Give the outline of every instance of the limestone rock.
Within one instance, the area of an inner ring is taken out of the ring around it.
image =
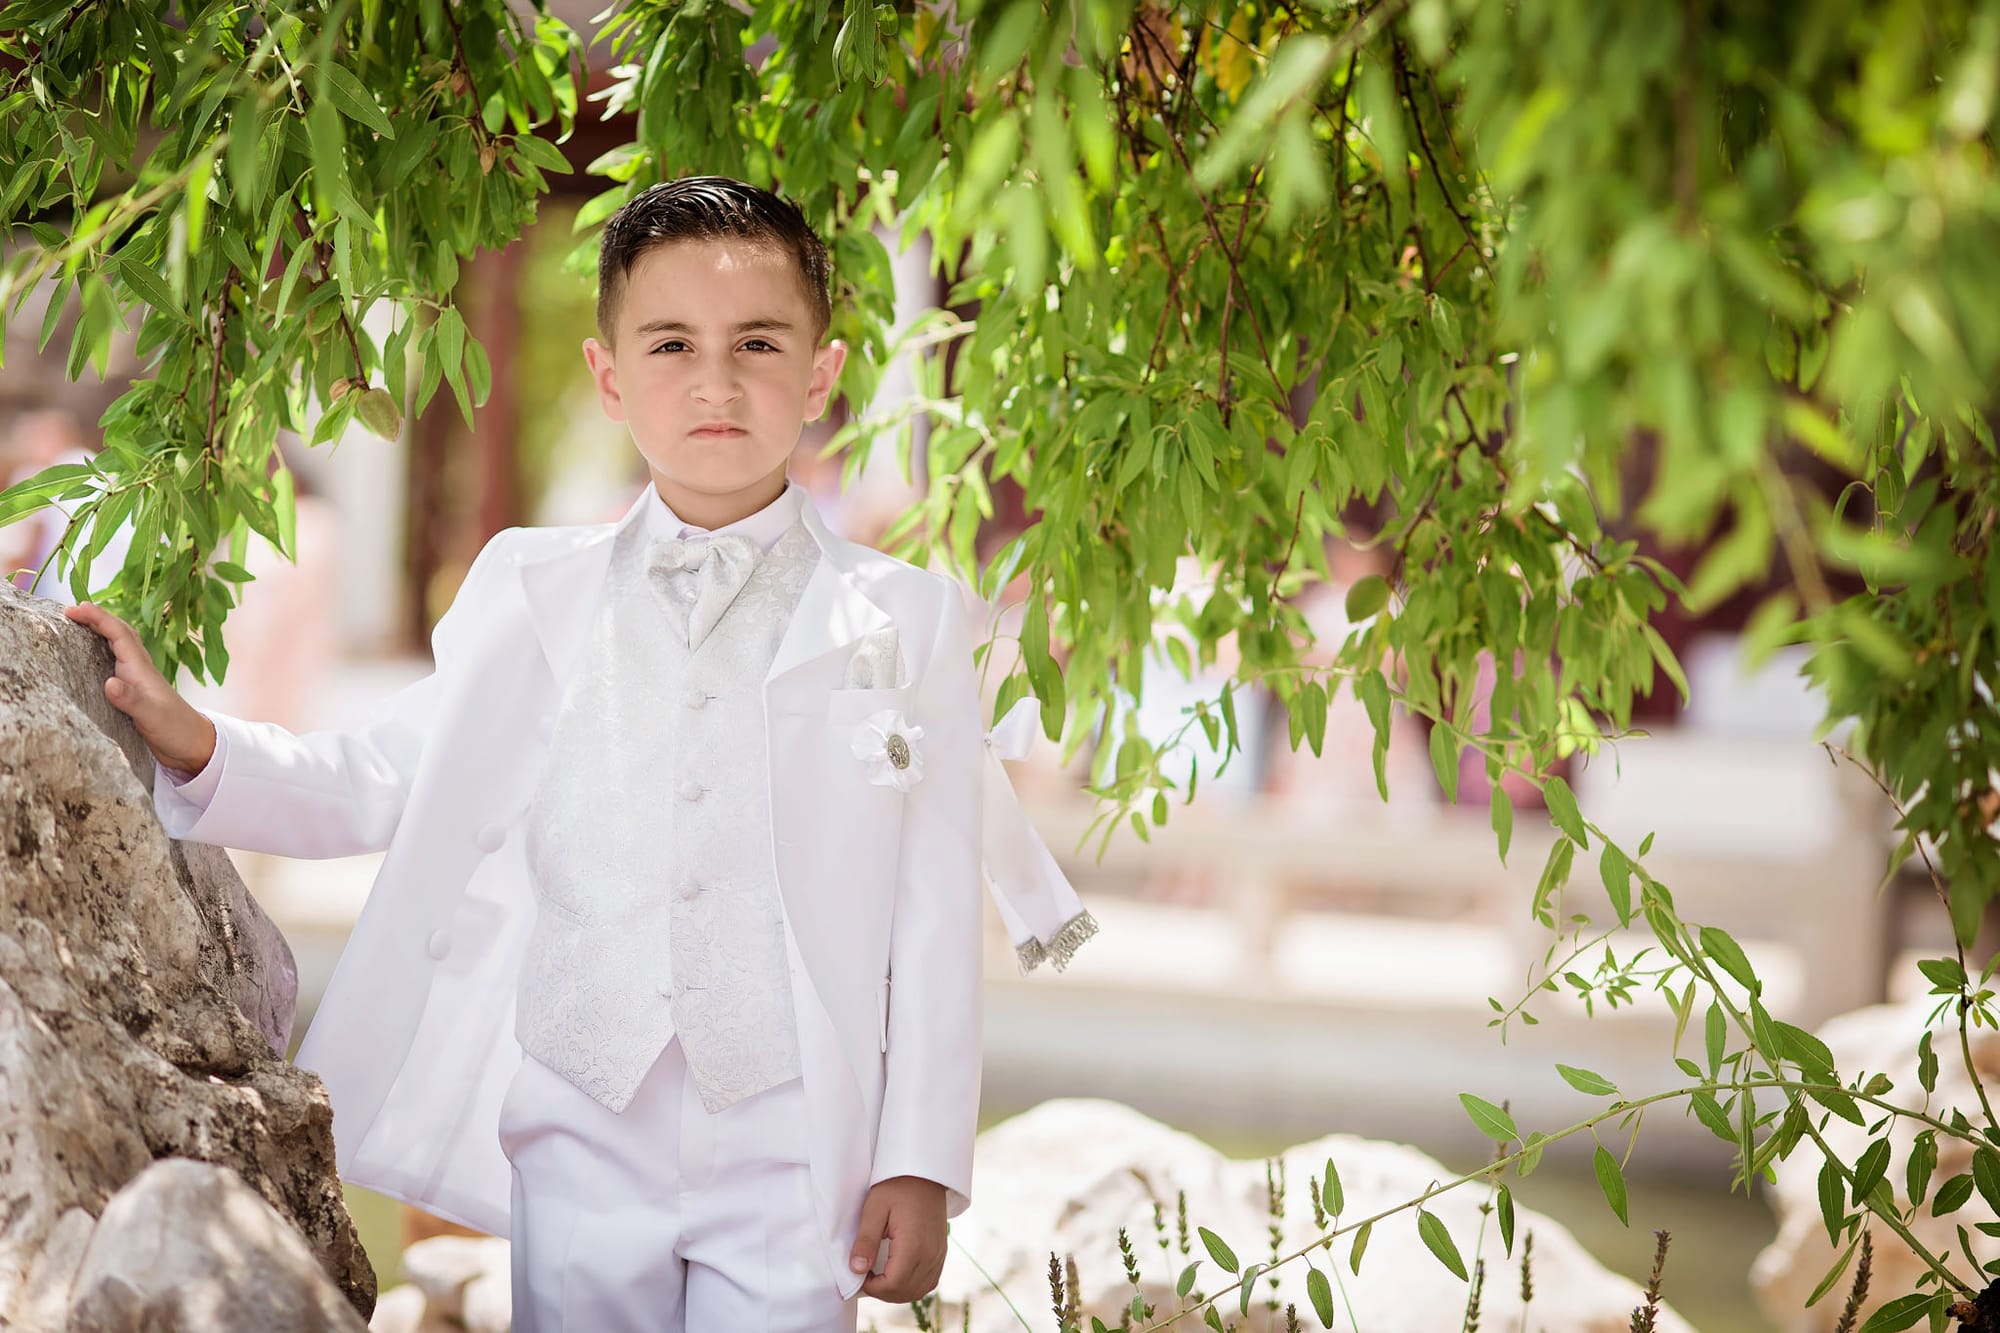
[[[1886,1073],[1895,1085],[1887,1100],[1906,1107],[1924,1105],[1931,1116],[1948,1121],[1956,1108],[1976,1124],[1984,1119],[1958,1050],[1956,1026],[1942,1018],[1932,1035],[1939,1066],[1934,1092],[1927,1100],[1917,1077],[1916,1050],[1935,997],[1925,996],[1911,1002],[1870,1006],[1829,1020],[1816,1034],[1828,1045],[1843,1081],[1865,1074]],[[1776,1165],[1772,1197],[1780,1232],[1756,1259],[1751,1276],[1760,1305],[1783,1333],[1822,1333],[1835,1327],[1843,1300],[1832,1297],[1805,1311],[1805,1300],[1836,1259],[1820,1214],[1816,1183],[1824,1160],[1808,1142]],[[1960,1226],[1981,1265],[2000,1257],[2000,1241],[1979,1231],[1978,1224],[1994,1224],[1996,1215],[1976,1191],[1956,1212],[1938,1219],[1924,1206],[1909,1223],[1913,1236],[1936,1255],[1955,1256],[1953,1268],[1965,1269],[1958,1238]],[[1862,1321],[1882,1303],[1913,1290],[1924,1266],[1894,1234],[1875,1228],[1870,1298],[1862,1307]],[[1919,1127],[1899,1116],[1889,1130],[1892,1163],[1885,1178],[1899,1207],[1908,1203],[1905,1167]],[[1974,1064],[1990,1097],[2000,1086],[2000,1035],[1975,1027],[1970,1042]],[[1961,1141],[1941,1135],[1937,1140],[1938,1163],[1931,1180],[1930,1194],[1954,1176],[1971,1170],[1972,1150]],[[1853,1164],[1870,1137],[1862,1127],[1832,1116],[1823,1132],[1830,1148],[1846,1163]],[[1852,1266],[1837,1290],[1844,1295]]]
[[[1114,1325],[1132,1297],[1116,1242],[1120,1227],[1127,1228],[1138,1258],[1143,1296],[1163,1315],[1178,1308],[1173,1283],[1187,1263],[1174,1240],[1167,1255],[1156,1245],[1154,1203],[1162,1205],[1169,1236],[1174,1236],[1177,1191],[1186,1190],[1189,1225],[1217,1232],[1245,1266],[1270,1257],[1268,1197],[1264,1162],[1229,1160],[1203,1143],[1114,1102],[1076,1099],[1048,1102],[982,1133],[976,1147],[972,1207],[953,1222],[953,1246],[939,1287],[944,1328],[957,1329],[968,1300],[974,1333],[995,1333],[1020,1326],[994,1283],[1022,1310],[1048,1311],[1050,1251],[1075,1257],[1085,1312]],[[1478,1326],[1486,1333],[1516,1333],[1524,1327],[1582,1333],[1624,1333],[1641,1295],[1636,1285],[1602,1268],[1559,1223],[1518,1207],[1515,1254],[1532,1232],[1534,1295],[1523,1311],[1517,1261],[1506,1259],[1493,1223],[1482,1229],[1479,1209],[1488,1192],[1467,1186],[1439,1197],[1428,1210],[1445,1224],[1467,1265],[1483,1259],[1488,1273]],[[1375,1225],[1358,1276],[1348,1272],[1349,1237],[1335,1242],[1334,1257],[1314,1254],[1322,1270],[1336,1261],[1357,1325],[1374,1333],[1428,1333],[1461,1326],[1468,1292],[1421,1243],[1414,1214],[1404,1213]],[[1453,1173],[1412,1148],[1336,1134],[1281,1154],[1286,1183],[1281,1245],[1288,1254],[1316,1235],[1307,1187],[1332,1157],[1341,1175],[1347,1219],[1364,1217],[1416,1197]],[[1284,1327],[1283,1305],[1297,1304],[1302,1326],[1319,1327],[1306,1292],[1306,1268],[1297,1260],[1278,1269],[1275,1292],[1262,1277],[1247,1319],[1232,1296],[1222,1313],[1248,1331]],[[915,1327],[907,1308],[867,1305],[863,1320],[888,1333]],[[1197,1286],[1214,1293],[1229,1282],[1196,1238],[1192,1257],[1204,1259]],[[1683,1333],[1689,1326],[1668,1309],[1657,1322],[1660,1333]],[[1350,1326],[1344,1303],[1337,1295],[1341,1327]],[[1274,1294],[1280,1306],[1273,1319],[1264,1302]]]
[[[443,1235],[419,1241],[404,1250],[403,1267],[408,1283],[385,1292],[369,1328],[375,1333],[507,1333],[511,1324],[510,1250],[506,1239]]]
[[[0,584],[0,1324],[47,1327],[47,1312],[63,1310],[91,1225],[115,1195],[157,1159],[183,1156],[228,1167],[302,1234],[311,1251],[358,1311],[373,1309],[374,1279],[346,1211],[334,1166],[330,1107],[319,1081],[282,1058],[295,998],[295,975],[282,936],[250,899],[220,849],[174,844],[160,828],[150,802],[151,761],[128,722],[102,699],[111,656],[96,635],[63,619],[57,606]]]
[[[73,1333],[122,1333],[136,1329],[283,1329],[295,1333],[358,1333],[366,1326],[291,1225],[229,1169],[187,1159],[165,1159],[150,1166],[109,1201],[98,1221],[76,1274],[67,1328]]]

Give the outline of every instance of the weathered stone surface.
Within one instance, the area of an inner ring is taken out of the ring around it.
[[[210,1329],[285,1330],[289,1333],[359,1333],[366,1325],[322,1269],[298,1232],[228,1168],[180,1158],[157,1161],[111,1199],[98,1221],[75,1277],[67,1328],[72,1333],[124,1333],[144,1329]]]
[[[1927,1097],[1917,1077],[1917,1047],[1936,997],[1926,996],[1906,1003],[1874,1005],[1832,1019],[1819,1030],[1844,1081],[1882,1072],[1895,1084],[1886,1099],[1899,1106],[1923,1107],[1928,1115],[1948,1122],[1954,1109],[1981,1125],[1985,1117],[1959,1051],[1956,1026],[1947,1016],[1932,1029],[1939,1070],[1933,1092]],[[1779,1234],[1756,1258],[1751,1277],[1759,1302],[1775,1325],[1786,1333],[1825,1333],[1836,1326],[1853,1269],[1844,1276],[1835,1295],[1807,1311],[1804,1303],[1836,1259],[1819,1209],[1817,1183],[1824,1159],[1810,1143],[1803,1143],[1786,1159],[1776,1163],[1771,1194],[1779,1222]],[[1977,1230],[1997,1218],[1976,1190],[1958,1210],[1940,1219],[1924,1206],[1908,1221],[1911,1234],[1934,1254],[1950,1257],[1953,1268],[1964,1271],[1959,1234],[1982,1265],[2000,1257],[2000,1240]],[[1869,1299],[1861,1306],[1861,1322],[1884,1302],[1911,1292],[1926,1267],[1897,1236],[1875,1227]],[[1899,1209],[1907,1206],[1906,1165],[1920,1125],[1899,1116],[1886,1130],[1893,1150],[1885,1180]],[[1969,1043],[1975,1068],[1990,1098],[2000,1088],[2000,1034],[1974,1028]],[[1972,1149],[1962,1141],[1940,1134],[1929,1194],[1972,1166]],[[1829,1116],[1822,1133],[1832,1151],[1851,1166],[1870,1140],[1866,1128]]]
[[[35,1314],[64,1308],[88,1222],[157,1158],[188,1157],[229,1167],[292,1224],[358,1311],[373,1309],[374,1279],[346,1212],[334,1167],[329,1104],[318,1079],[291,1066],[281,1054],[292,1016],[296,984],[288,947],[247,894],[221,850],[170,842],[151,811],[151,761],[129,724],[101,696],[111,657],[96,636],[64,619],[55,605],[0,585],[0,1320],[39,1328]]]
[[[977,1143],[972,1207],[953,1222],[953,1244],[940,1285],[944,1329],[958,1329],[968,1300],[974,1333],[1020,1328],[994,1283],[1022,1310],[1048,1313],[1050,1251],[1075,1257],[1085,1313],[1114,1326],[1133,1295],[1116,1245],[1121,1226],[1133,1239],[1144,1297],[1163,1315],[1178,1308],[1173,1283],[1190,1259],[1161,1252],[1155,1241],[1154,1202],[1161,1203],[1172,1235],[1177,1191],[1186,1190],[1188,1223],[1218,1232],[1245,1266],[1270,1259],[1270,1222],[1264,1162],[1227,1159],[1203,1143],[1113,1101],[1052,1100],[984,1132]],[[1559,1223],[1519,1207],[1514,1261],[1506,1258],[1491,1220],[1482,1229],[1479,1209],[1489,1192],[1468,1187],[1439,1196],[1428,1209],[1445,1224],[1468,1266],[1483,1260],[1488,1274],[1478,1327],[1485,1333],[1562,1328],[1567,1333],[1624,1333],[1642,1296],[1635,1284],[1602,1268]],[[1358,1277],[1346,1268],[1351,1239],[1336,1240],[1334,1256],[1315,1256],[1322,1270],[1338,1262],[1344,1291],[1336,1327],[1358,1326],[1374,1333],[1428,1333],[1462,1327],[1468,1287],[1448,1274],[1419,1238],[1415,1214],[1403,1213],[1375,1225]],[[1359,1219],[1405,1202],[1457,1173],[1403,1145],[1336,1135],[1285,1150],[1286,1205],[1280,1228],[1284,1254],[1317,1236],[1307,1188],[1331,1156],[1341,1173],[1347,1219]],[[1244,1330],[1282,1329],[1286,1302],[1297,1305],[1302,1326],[1315,1328],[1303,1264],[1294,1260],[1260,1282],[1247,1320],[1232,1295],[1222,1313]],[[916,1327],[907,1309],[869,1304],[862,1320],[887,1333]],[[1194,1239],[1201,1289],[1216,1293],[1230,1281]],[[1533,1297],[1523,1308],[1517,1259],[1527,1234],[1533,1234]],[[1689,1325],[1665,1308],[1656,1324],[1661,1333],[1686,1333]],[[1274,1318],[1264,1305],[1271,1294],[1280,1302]]]

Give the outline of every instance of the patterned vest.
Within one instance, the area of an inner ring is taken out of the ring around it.
[[[614,1112],[623,1110],[667,1042],[678,1034],[705,1107],[712,1112],[800,1074],[782,909],[774,870],[762,683],[820,552],[803,523],[795,522],[758,561],[720,619],[692,651],[645,569],[646,531],[636,523],[618,534],[587,653],[563,694],[543,775],[527,812],[526,850],[539,904],[520,979],[516,1029],[521,1048]]]

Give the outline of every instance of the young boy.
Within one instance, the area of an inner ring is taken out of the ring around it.
[[[830,534],[785,467],[803,423],[824,411],[847,352],[824,339],[830,319],[827,252],[793,205],[744,183],[706,176],[650,187],[612,217],[602,237],[597,338],[583,346],[605,412],[628,426],[653,483],[617,524],[503,531],[484,547],[434,636],[435,673],[388,700],[361,729],[303,735],[192,709],[155,670],[130,628],[93,606],[69,613],[108,639],[118,661],[106,697],[130,716],[160,763],[155,806],[173,836],[295,857],[387,852],[298,1059],[325,1079],[345,1178],[512,1240],[515,1328],[523,1330],[853,1330],[857,1293],[904,1303],[934,1288],[946,1250],[946,1219],[967,1206],[980,1072],[982,810],[1000,809],[1016,896],[1007,924],[1040,909],[1058,964],[1091,926],[1011,800],[983,727],[964,603],[955,582]]]

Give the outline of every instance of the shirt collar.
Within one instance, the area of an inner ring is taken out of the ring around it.
[[[715,534],[740,533],[751,538],[762,552],[768,553],[784,533],[798,520],[806,492],[798,483],[788,477],[785,488],[775,499],[760,510],[712,530]],[[655,539],[707,534],[712,531],[686,522],[674,513],[659,494],[657,487],[649,483],[646,489],[645,519],[649,535]]]

